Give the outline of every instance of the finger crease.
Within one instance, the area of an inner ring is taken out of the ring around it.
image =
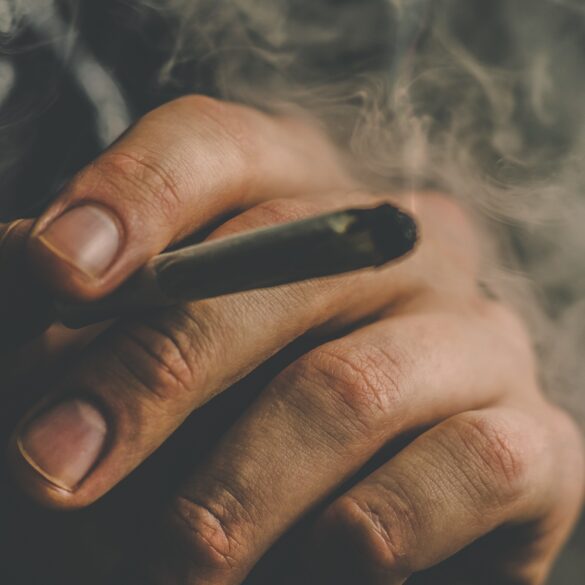
[[[168,363],[137,335],[128,330],[124,332],[124,338],[140,349],[140,351],[149,356],[172,380],[181,390],[186,392],[190,390],[189,384],[178,375],[175,370]],[[117,352],[116,357],[120,362],[143,386],[149,390],[153,390],[153,382],[152,378],[148,376],[135,364],[122,352]]]

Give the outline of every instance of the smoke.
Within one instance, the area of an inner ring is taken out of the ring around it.
[[[84,42],[76,37],[74,27],[68,27],[58,10],[57,6],[53,0],[35,0],[26,4],[21,0],[12,3],[0,4],[0,31],[5,30],[9,35],[22,26],[24,20],[38,35],[37,43],[45,43],[64,66],[69,68],[93,106],[96,117],[100,142],[106,147],[119,137],[130,123],[130,116],[123,98],[116,84],[108,73],[89,51]],[[0,105],[2,100],[2,93],[0,93]]]
[[[60,19],[74,32],[85,7],[99,6],[115,26],[136,37],[155,26],[157,33],[148,42],[153,45],[152,104],[186,92],[205,92],[226,99],[247,103],[268,111],[301,110],[313,116],[343,148],[360,176],[375,188],[439,188],[464,202],[492,235],[493,249],[487,256],[482,278],[492,291],[517,307],[531,328],[542,362],[543,383],[554,398],[585,418],[584,366],[585,342],[585,98],[585,3],[581,0],[271,0],[101,0],[58,0]],[[0,0],[0,107],[12,84],[9,61],[2,57],[2,43],[15,34],[37,0]],[[0,144],[3,160],[8,150],[0,115]],[[79,80],[83,69],[73,56],[69,65]],[[60,40],[40,35],[41,42],[59,46],[64,34]],[[60,53],[65,67],[68,55]],[[83,55],[93,55],[87,46]]]
[[[374,187],[438,188],[463,201],[492,235],[494,253],[486,256],[483,278],[488,289],[516,306],[530,326],[541,359],[543,384],[553,397],[585,421],[585,359],[585,212],[585,3],[580,0],[389,0],[373,1],[233,0],[229,2],[174,2],[176,12],[189,15],[183,22],[179,39],[161,72],[160,83],[185,85],[190,78],[212,77],[219,96],[270,110],[300,107],[316,116],[351,157],[358,173]]]

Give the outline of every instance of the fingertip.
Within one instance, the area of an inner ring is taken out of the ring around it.
[[[97,406],[81,399],[64,400],[48,407],[35,410],[20,423],[11,440],[8,449],[8,462],[13,476],[24,492],[45,507],[69,510],[83,508],[96,501],[101,493],[95,494],[93,490],[83,489],[84,483],[92,474],[104,454],[106,445],[108,426],[105,418]]]
[[[123,246],[124,234],[121,224],[113,212],[98,204],[92,203],[85,203],[64,211],[46,225],[44,221],[33,231],[28,247],[31,261],[51,290],[59,296],[78,301],[93,300],[107,294],[112,287],[108,282],[109,273],[121,254]]]
[[[114,214],[100,205],[86,203],[68,210],[58,217],[41,232],[35,235],[37,242],[72,268],[85,274],[87,278],[96,280],[102,278],[112,265],[119,253],[122,242],[122,236],[119,222]]]

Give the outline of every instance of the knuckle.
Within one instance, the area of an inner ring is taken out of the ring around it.
[[[495,416],[490,416],[484,413],[468,413],[460,416],[453,428],[460,441],[471,454],[475,465],[475,473],[466,477],[472,481],[474,488],[482,501],[495,502],[499,505],[517,500],[524,492],[532,459],[531,452],[534,448],[535,432],[528,435],[521,430],[521,425],[515,427],[508,421],[504,421]]]
[[[384,504],[384,512],[383,516],[366,502],[349,495],[345,495],[330,506],[320,520],[317,529],[324,532],[330,541],[339,543],[341,553],[352,551],[356,562],[366,570],[373,571],[387,578],[399,576],[405,578],[412,572],[409,561],[409,551],[416,536],[416,521],[408,503],[397,496],[392,504],[389,498]]]
[[[115,192],[123,192],[126,197],[131,193],[137,192],[141,203],[155,206],[157,211],[162,213],[167,217],[173,217],[181,203],[181,190],[179,173],[175,167],[164,163],[164,157],[155,152],[135,149],[135,151],[125,150],[114,150],[106,153],[94,163],[93,169],[100,174],[104,182],[110,186]]]
[[[177,496],[174,500],[169,511],[168,524],[171,531],[171,538],[176,545],[184,554],[191,565],[204,568],[214,574],[231,573],[238,565],[243,556],[243,548],[244,539],[240,537],[239,523],[232,515],[227,507],[216,506],[212,507],[182,496]]]
[[[333,343],[322,347],[306,355],[297,362],[295,375],[319,384],[326,391],[325,395],[333,399],[334,403],[347,411],[353,419],[374,430],[380,425],[385,425],[389,414],[400,404],[404,390],[404,373],[403,360],[395,353],[383,350],[381,347],[369,344],[355,344]]]
[[[193,368],[191,361],[192,350],[187,344],[185,335],[167,324],[157,323],[153,322],[136,326],[130,326],[120,330],[115,342],[112,346],[112,351],[122,365],[127,374],[144,389],[158,400],[165,403],[170,402],[191,390],[193,379]]]

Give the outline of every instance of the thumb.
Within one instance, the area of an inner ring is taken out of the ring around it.
[[[16,350],[20,345],[43,332],[52,321],[52,304],[50,294],[37,280],[29,263],[26,249],[29,234],[33,225],[33,220],[19,220],[8,224],[0,224],[0,351]]]

